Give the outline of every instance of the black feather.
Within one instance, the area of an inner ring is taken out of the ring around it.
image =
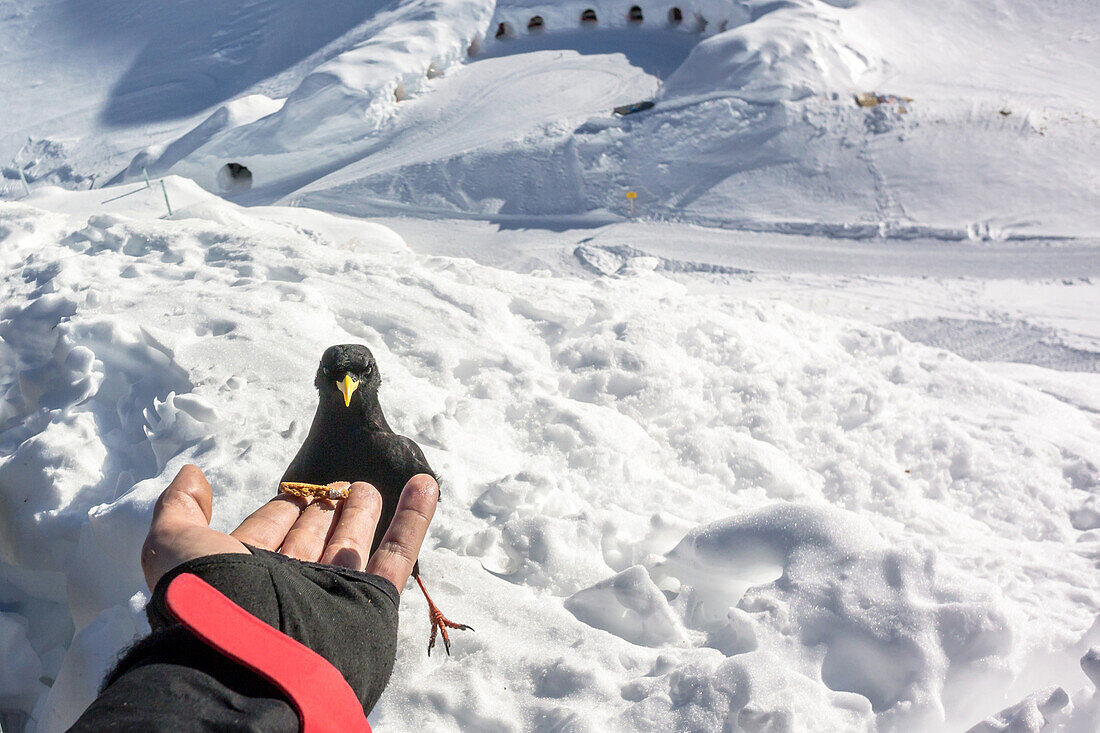
[[[393,517],[402,489],[412,476],[423,472],[437,478],[420,448],[412,439],[394,433],[384,417],[377,394],[381,379],[373,354],[365,346],[353,344],[331,346],[324,352],[314,381],[319,393],[319,402],[308,436],[280,480],[324,485],[336,481],[364,481],[373,485],[382,495],[383,508],[372,546],[372,553],[378,546]],[[360,383],[347,407],[337,385],[348,373]],[[412,575],[420,575],[417,562]]]

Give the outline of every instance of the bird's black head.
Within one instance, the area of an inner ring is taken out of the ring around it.
[[[375,395],[381,383],[381,379],[375,359],[367,347],[356,344],[343,344],[329,347],[324,353],[316,374],[315,385],[323,396],[330,395],[341,401],[345,407],[349,407],[357,396],[361,399],[368,395]]]

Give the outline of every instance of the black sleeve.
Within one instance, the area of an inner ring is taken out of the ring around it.
[[[107,678],[100,694],[70,731],[298,731],[298,718],[290,702],[272,684],[205,645],[173,618],[164,603],[168,583],[180,573],[189,572],[199,576],[242,608],[323,656],[343,674],[369,714],[389,679],[396,651],[398,592],[391,582],[381,577],[327,565],[302,562],[250,547],[252,554],[217,554],[186,562],[166,574],[158,583],[146,610],[153,631],[130,650]]]

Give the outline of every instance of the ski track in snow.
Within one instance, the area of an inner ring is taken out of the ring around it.
[[[822,728],[902,730],[969,724],[1009,704],[1010,683],[1050,666],[1086,712],[1092,690],[1069,675],[1096,615],[1100,425],[1076,406],[875,326],[691,286],[658,273],[656,258],[632,255],[613,277],[574,277],[486,268],[469,260],[413,254],[384,229],[296,209],[243,210],[200,194],[167,222],[140,213],[149,192],[131,197],[132,215],[51,213],[19,204],[2,205],[4,275],[1,497],[3,542],[7,638],[23,672],[11,698],[45,730],[56,730],[86,705],[114,651],[141,630],[139,548],[155,497],[183,461],[199,462],[216,488],[215,526],[228,529],[267,496],[303,436],[313,405],[312,370],[324,346],[358,340],[376,352],[384,378],[382,399],[395,426],[418,441],[445,479],[445,495],[422,559],[448,612],[478,628],[457,640],[452,659],[424,656],[424,603],[406,595],[395,677],[371,719],[379,728],[454,730]],[[39,199],[59,211],[79,211],[95,194],[55,194]],[[72,612],[72,643],[55,620]],[[1044,703],[1051,719],[1069,706]],[[177,201],[191,190],[172,182]]]

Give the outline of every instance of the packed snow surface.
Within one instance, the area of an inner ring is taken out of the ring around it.
[[[138,554],[155,499],[185,461],[200,465],[215,486],[215,526],[226,531],[267,498],[304,436],[316,402],[311,376],[325,346],[354,340],[372,348],[384,376],[381,399],[395,428],[418,441],[443,479],[443,499],[420,559],[445,613],[478,629],[455,639],[452,658],[424,655],[428,624],[422,597],[405,594],[396,674],[370,720],[378,730],[1089,731],[1100,730],[1100,108],[1095,86],[1100,49],[1092,0],[1039,4],[1017,0],[696,0],[682,3],[462,0],[290,2],[10,0],[0,19],[0,695],[0,727],[6,733],[63,731],[87,705],[117,654],[146,629]]]

